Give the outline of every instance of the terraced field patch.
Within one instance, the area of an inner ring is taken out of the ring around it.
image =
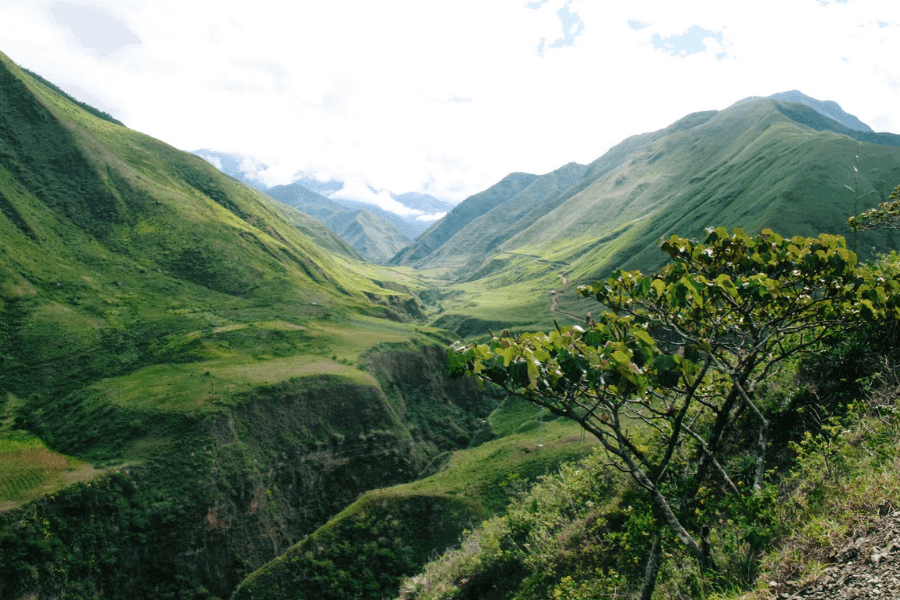
[[[0,438],[0,512],[8,511],[27,501],[80,481],[86,481],[96,476],[100,471],[81,461],[55,452],[47,448],[41,440],[28,434],[16,432],[5,438]]]

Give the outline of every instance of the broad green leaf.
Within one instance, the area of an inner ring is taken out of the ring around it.
[[[633,329],[632,334],[641,342],[647,346],[655,346],[655,342],[651,336],[645,331],[641,329]]]
[[[631,364],[631,358],[624,352],[620,350],[616,350],[611,357],[617,364],[626,366]]]

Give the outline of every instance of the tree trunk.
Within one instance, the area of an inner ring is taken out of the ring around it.
[[[656,537],[651,548],[650,553],[648,557],[640,595],[640,600],[651,600],[657,580],[661,564],[662,546],[660,538]]]
[[[681,541],[697,559],[703,569],[707,567],[706,560],[700,545],[682,525],[672,509],[668,501],[658,488],[635,462],[631,455],[627,452],[622,452],[622,457],[629,469],[630,474],[642,487],[648,491],[661,517]]]

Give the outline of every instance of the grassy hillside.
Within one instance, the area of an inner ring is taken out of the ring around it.
[[[409,243],[409,238],[391,223],[365,209],[352,210],[298,184],[271,187],[267,191],[268,195],[326,224],[366,260],[378,264],[385,263]]]
[[[387,262],[398,252],[408,245],[409,239],[391,223],[375,215],[367,209],[361,209],[354,211],[347,211],[333,215],[327,222],[331,228],[355,248],[365,259],[378,264],[383,264]]]
[[[788,598],[839,598],[852,589],[857,597],[878,598],[892,582],[895,563],[891,529],[882,529],[886,516],[896,515],[900,429],[897,392],[896,321],[865,329],[813,359],[785,370],[767,391],[773,406],[780,401],[809,407],[792,418],[775,422],[768,482],[758,493],[728,500],[714,498],[718,482],[700,487],[705,497],[682,506],[686,518],[710,519],[711,566],[704,573],[674,535],[666,535],[654,599],[762,600]],[[464,536],[459,543],[400,584],[399,597],[404,600],[545,599],[639,598],[651,541],[649,533],[668,530],[627,474],[612,468],[605,454],[598,452],[547,476],[510,504],[505,514],[488,520]],[[723,462],[734,468],[746,463],[747,447],[735,447]],[[854,558],[869,569],[866,573],[841,571],[839,567]],[[818,582],[831,588],[829,593],[816,591]]]
[[[420,277],[363,263],[350,248],[319,223],[216,171],[207,162],[88,112],[0,55],[0,428],[0,507],[0,596],[146,598],[226,596],[242,578],[321,525],[367,490],[411,480],[425,473],[436,456],[467,444],[466,435],[448,435],[487,415],[491,408],[472,386],[443,377],[447,334],[416,324],[422,307],[410,289],[422,285]],[[401,363],[437,377],[403,386],[370,365],[397,352],[392,344],[408,348]]]
[[[424,235],[417,255],[400,253],[397,257],[421,267],[451,266],[457,279],[436,297],[443,311],[441,326],[459,327],[467,334],[503,322],[533,327],[552,327],[552,319],[575,320],[592,308],[573,293],[574,286],[605,276],[615,268],[654,270],[665,258],[657,249],[658,240],[673,234],[696,237],[709,226],[741,227],[752,232],[768,227],[787,235],[816,235],[823,232],[851,235],[844,223],[849,216],[885,200],[900,177],[900,149],[894,146],[897,136],[852,131],[804,106],[770,99],[752,99],[723,110],[690,115],[663,130],[628,139],[589,166],[575,183],[559,193],[549,192],[535,202],[544,212],[529,212],[514,224],[499,215],[520,215],[518,196],[511,196],[452,229],[452,233],[426,248]],[[851,236],[850,245],[865,259],[897,242],[896,234],[880,232]],[[475,240],[502,240],[487,251],[471,250]],[[480,204],[467,199],[454,210],[474,212]],[[450,232],[451,213],[432,229]]]
[[[262,600],[316,598],[336,600],[393,597],[402,578],[413,575],[436,553],[453,546],[463,532],[487,518],[504,512],[509,501],[539,477],[556,470],[563,464],[585,456],[593,447],[593,441],[583,437],[577,425],[545,415],[525,401],[509,398],[489,416],[486,425],[473,429],[494,439],[443,457],[441,469],[437,473],[414,482],[367,493],[325,525],[243,581],[233,596],[233,600]]]
[[[462,273],[469,273],[483,263],[486,257],[492,255],[499,246],[549,212],[557,205],[557,197],[580,180],[587,168],[572,162],[553,172],[536,178],[526,187],[499,205],[491,208],[471,221],[427,256],[425,260],[415,263],[420,268],[440,266]]]
[[[596,305],[575,299],[573,288],[618,267],[653,269],[662,259],[655,240],[671,233],[695,235],[708,225],[771,227],[787,235],[838,231],[847,216],[884,199],[900,178],[898,151],[884,133],[862,142],[800,106],[769,100],[744,102],[724,111],[692,114],[663,130],[630,138],[590,165],[571,164],[544,176],[516,173],[457,207],[401,252],[390,267],[370,264],[325,225],[216,171],[211,165],[80,106],[48,82],[28,75],[0,54],[0,463],[0,598],[195,598],[308,596],[353,597],[392,595],[397,583],[485,517],[506,511],[533,524],[547,501],[549,518],[568,497],[532,497],[506,508],[528,483],[591,450],[576,426],[538,416],[532,406],[481,392],[469,381],[446,376],[446,347],[456,336],[578,320]],[[532,558],[541,575],[532,581],[534,593],[573,592],[546,567],[592,565],[578,546],[585,540],[613,553],[641,541],[627,525],[628,490],[601,478],[611,502],[599,528],[582,535],[575,525],[562,525],[559,559]],[[474,598],[495,575],[510,582],[525,574],[515,564],[478,556],[487,576],[472,580]],[[343,213],[339,224],[362,245],[379,226],[367,212]],[[851,239],[864,257],[896,239],[880,232]],[[600,513],[589,506],[571,519],[597,525]],[[628,568],[600,560],[598,568]]]
[[[389,263],[393,265],[417,265],[420,260],[427,256],[442,245],[470,223],[499,205],[514,197],[534,181],[537,176],[521,173],[515,173],[508,176],[487,190],[468,198],[421,234],[412,244],[399,253]]]

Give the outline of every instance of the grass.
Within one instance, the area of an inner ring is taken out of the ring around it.
[[[750,593],[722,594],[717,600],[760,600],[774,598],[779,593],[814,581],[839,553],[848,541],[871,530],[881,516],[897,509],[900,487],[897,473],[900,468],[900,424],[897,399],[878,393],[876,402],[839,420],[833,419],[829,426],[838,426],[838,430],[828,427],[819,435],[808,437],[798,448],[798,459],[791,473],[780,482],[777,521],[781,529],[781,537],[762,561],[757,585]]]
[[[848,213],[844,171],[861,146],[827,132],[812,134],[789,123],[742,113],[708,119],[702,131],[682,128],[636,148],[607,171],[525,230],[510,228],[491,254],[478,255],[471,235],[466,253],[423,271],[358,263],[326,229],[217,173],[208,164],[157,141],[86,113],[41,83],[28,79],[0,54],[0,110],[9,115],[0,134],[5,153],[0,170],[0,314],[1,386],[11,391],[0,435],[1,494],[6,502],[20,502],[97,473],[87,465],[54,450],[102,461],[173,459],[178,452],[191,457],[207,442],[210,421],[225,422],[251,398],[260,405],[289,397],[298,377],[325,387],[331,383],[378,400],[376,378],[357,366],[375,349],[393,345],[445,344],[457,335],[484,335],[488,328],[545,329],[572,319],[549,311],[555,289],[559,310],[578,316],[597,306],[576,296],[573,288],[620,265],[649,268],[663,260],[655,241],[673,231],[691,236],[711,224],[759,226],[775,223],[785,234],[827,231]],[[413,498],[438,498],[481,515],[500,510],[523,483],[590,449],[577,425],[548,419],[541,423],[534,408],[509,401],[488,419],[497,439],[435,460],[432,476],[378,493],[380,506]],[[896,150],[863,145],[858,169],[874,190],[891,189],[899,177]],[[272,443],[262,425],[252,437],[228,443],[236,457],[224,477],[261,468],[238,452],[243,445]],[[416,294],[430,302],[431,327],[391,321]],[[378,417],[393,436],[409,441],[413,427],[400,431],[398,415],[410,407],[390,396]],[[451,284],[451,268],[479,271],[469,280]],[[310,431],[320,426],[324,445],[330,425],[315,421],[323,411],[308,416]],[[860,242],[878,246],[890,238],[877,236]],[[300,430],[283,433],[283,439],[304,438]],[[481,198],[495,203],[511,190]],[[16,430],[19,416],[33,433]],[[420,410],[424,424],[433,414]],[[267,446],[258,456],[279,451]]]
[[[0,423],[0,512],[6,512],[23,504],[28,501],[59,490],[76,482],[88,480],[98,475],[98,471],[83,461],[50,450],[41,439],[25,431],[15,429],[13,415],[15,408],[20,402],[17,398],[7,394]]]
[[[475,335],[498,323],[511,323],[518,329],[548,329],[562,312],[580,316],[597,308],[571,291],[560,295],[556,316],[549,311],[550,291],[559,288],[561,271],[569,280],[568,290],[606,276],[618,267],[652,272],[665,263],[666,255],[658,250],[658,241],[673,234],[698,238],[710,226],[742,227],[751,234],[768,227],[784,235],[851,234],[845,224],[848,217],[885,199],[900,178],[900,148],[863,142],[829,131],[816,131],[787,117],[771,100],[761,99],[626,141],[590,166],[587,178],[556,196],[544,196],[543,204],[553,208],[529,223],[509,223],[503,218],[487,218],[499,212],[515,213],[524,200],[515,194],[482,215],[473,217],[462,227],[429,254],[410,263],[430,268],[449,267],[457,281],[444,284],[435,304],[445,315],[439,324],[456,328],[462,336]],[[863,260],[897,244],[896,233],[869,232],[850,239]],[[480,200],[474,197],[468,209],[475,210]]]
[[[313,375],[331,375],[365,386],[378,386],[372,377],[356,367],[361,356],[380,343],[419,340],[447,343],[441,330],[390,321],[428,280],[406,268],[385,268],[360,263],[339,252],[346,245],[318,223],[219,173],[204,161],[84,110],[54,88],[29,77],[0,54],[0,109],[8,116],[0,129],[0,143],[6,150],[0,167],[0,350],[4,362],[0,385],[22,399],[15,411],[52,448],[64,443],[62,432],[75,433],[73,422],[91,434],[65,451],[84,457],[93,456],[90,444],[99,444],[105,457],[115,444],[101,439],[114,425],[124,429],[137,456],[163,447],[191,419],[230,410],[236,400],[255,388]]]
[[[455,452],[440,472],[425,479],[395,488],[392,493],[401,494],[428,493],[448,494],[468,501],[483,508],[486,513],[502,511],[512,495],[528,482],[553,469],[559,464],[575,459],[587,452],[595,444],[592,439],[583,439],[579,426],[560,422],[546,423],[542,430],[536,427],[530,431],[513,434],[501,439],[489,441],[475,448]]]

